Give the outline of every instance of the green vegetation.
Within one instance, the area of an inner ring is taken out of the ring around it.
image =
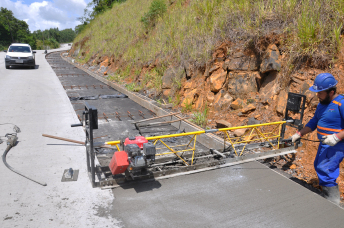
[[[191,121],[196,124],[202,127],[205,127],[207,123],[207,119],[208,111],[207,105],[206,107],[202,112],[198,111],[194,113],[192,118]]]
[[[137,92],[141,90],[142,88],[135,83],[129,83],[131,84],[127,84],[124,86],[128,89],[127,90],[134,92]]]
[[[72,29],[67,29],[60,31],[56,28],[47,29],[43,31],[40,30],[30,33],[28,24],[24,21],[18,20],[13,16],[13,12],[2,7],[0,9],[0,50],[7,49],[10,44],[15,42],[22,43],[28,43],[34,49],[39,49],[58,48],[60,43],[72,42],[76,35]]]
[[[0,9],[0,45],[2,49],[8,48],[8,46],[12,43],[16,41],[17,42],[29,43],[31,47],[35,48],[35,41],[33,37],[30,33],[28,25],[25,21],[22,21],[17,19],[13,16],[13,12],[2,7]]]
[[[300,60],[306,57],[321,60],[322,56],[331,57],[338,51],[340,33],[344,20],[344,0],[278,0],[274,1],[268,0],[201,0],[195,1],[175,0],[173,4],[166,0],[128,0],[120,4],[114,4],[112,8],[98,15],[92,20],[85,30],[78,35],[75,41],[79,42],[85,37],[89,38],[82,49],[90,49],[91,53],[100,52],[105,55],[121,56],[126,62],[135,64],[146,63],[157,58],[164,62],[179,64],[185,61],[193,62],[197,65],[202,65],[209,59],[212,51],[221,41],[244,41],[251,42],[258,51],[264,51],[264,47],[259,46],[259,39],[272,33],[283,34],[286,39],[282,43],[284,51],[293,59]],[[151,25],[155,25],[152,32],[145,34],[147,25]],[[168,5],[166,13],[163,6]]]
[[[184,107],[182,108],[182,112],[184,113],[188,112],[192,110],[192,100],[190,100],[186,98],[184,102]]]
[[[167,7],[164,0],[153,0],[153,1],[150,6],[149,11],[142,16],[141,21],[146,29],[149,29],[154,27],[157,21],[157,19],[161,18],[166,11],[167,9]]]

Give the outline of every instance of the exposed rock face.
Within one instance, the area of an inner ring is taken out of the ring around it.
[[[276,71],[272,71],[264,78],[260,88],[260,90],[259,92],[262,98],[267,99],[271,98],[278,93],[279,86],[278,85],[277,80],[278,72]]]
[[[223,65],[223,69],[226,70],[233,71],[237,70],[244,71],[254,71],[258,70],[259,65],[258,58],[254,55],[249,56],[245,55],[241,52],[238,52],[234,54],[234,56],[230,59],[225,61],[225,62]]]
[[[173,79],[181,76],[177,74],[180,74],[182,70],[180,67],[169,67],[165,72],[162,78],[162,89],[171,89],[173,84]]]
[[[181,104],[182,107],[186,107],[187,104],[193,104],[194,100],[195,97],[198,92],[198,89],[192,89],[194,90],[189,90],[184,93],[184,98]]]
[[[214,105],[215,110],[219,111],[222,110],[228,110],[233,100],[233,98],[227,93],[224,95],[222,97],[220,91],[215,98]]]
[[[223,85],[226,80],[227,72],[225,71],[220,71],[222,72],[212,74],[210,77],[210,88],[212,92],[219,92]]]
[[[280,53],[276,45],[274,44],[268,46],[266,55],[263,58],[262,62],[260,66],[260,72],[262,73],[266,73],[272,71],[280,71],[281,68],[281,64],[279,60],[280,57]]]
[[[253,92],[254,93],[258,92],[258,88],[257,84],[256,79],[259,76],[258,72],[237,72],[239,73],[230,72],[229,75],[228,92],[235,98],[239,97],[240,96],[246,96]]]
[[[195,104],[195,109],[200,110],[203,108],[205,100],[205,96],[202,92],[202,95],[201,93]]]

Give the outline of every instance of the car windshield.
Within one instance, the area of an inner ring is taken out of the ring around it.
[[[20,52],[29,53],[31,52],[30,47],[26,46],[10,46],[9,51],[10,52]]]

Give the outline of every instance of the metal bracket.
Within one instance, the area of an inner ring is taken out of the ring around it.
[[[63,175],[61,181],[62,182],[77,181],[79,173],[79,170],[74,170],[71,168],[69,169],[65,169],[63,173]]]

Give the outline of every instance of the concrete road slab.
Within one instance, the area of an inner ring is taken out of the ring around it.
[[[36,69],[19,68],[5,69],[4,59],[5,53],[0,53],[0,124],[11,123],[18,125],[22,132],[18,134],[19,142],[17,146],[11,149],[7,157],[8,163],[17,170],[34,179],[47,183],[46,187],[42,186],[8,170],[2,162],[0,166],[0,176],[1,186],[0,197],[1,201],[0,208],[0,227],[117,227],[118,223],[113,215],[106,212],[112,208],[113,195],[110,190],[92,189],[86,170],[85,148],[52,139],[41,137],[42,133],[50,134],[84,141],[84,133],[82,128],[71,128],[70,124],[79,122],[71,104],[58,78],[46,60],[43,51],[37,51],[36,58]],[[78,169],[80,172],[77,182],[61,182],[63,171],[69,168]],[[3,136],[7,133],[13,132],[11,125],[0,125],[0,135]],[[0,147],[1,154],[5,149],[7,144],[3,143]]]
[[[253,162],[245,164],[171,179],[155,181],[149,183],[128,185],[113,190],[115,197],[112,213],[127,227],[288,227],[341,227],[344,221],[343,210],[316,194],[300,186],[257,162]]]

